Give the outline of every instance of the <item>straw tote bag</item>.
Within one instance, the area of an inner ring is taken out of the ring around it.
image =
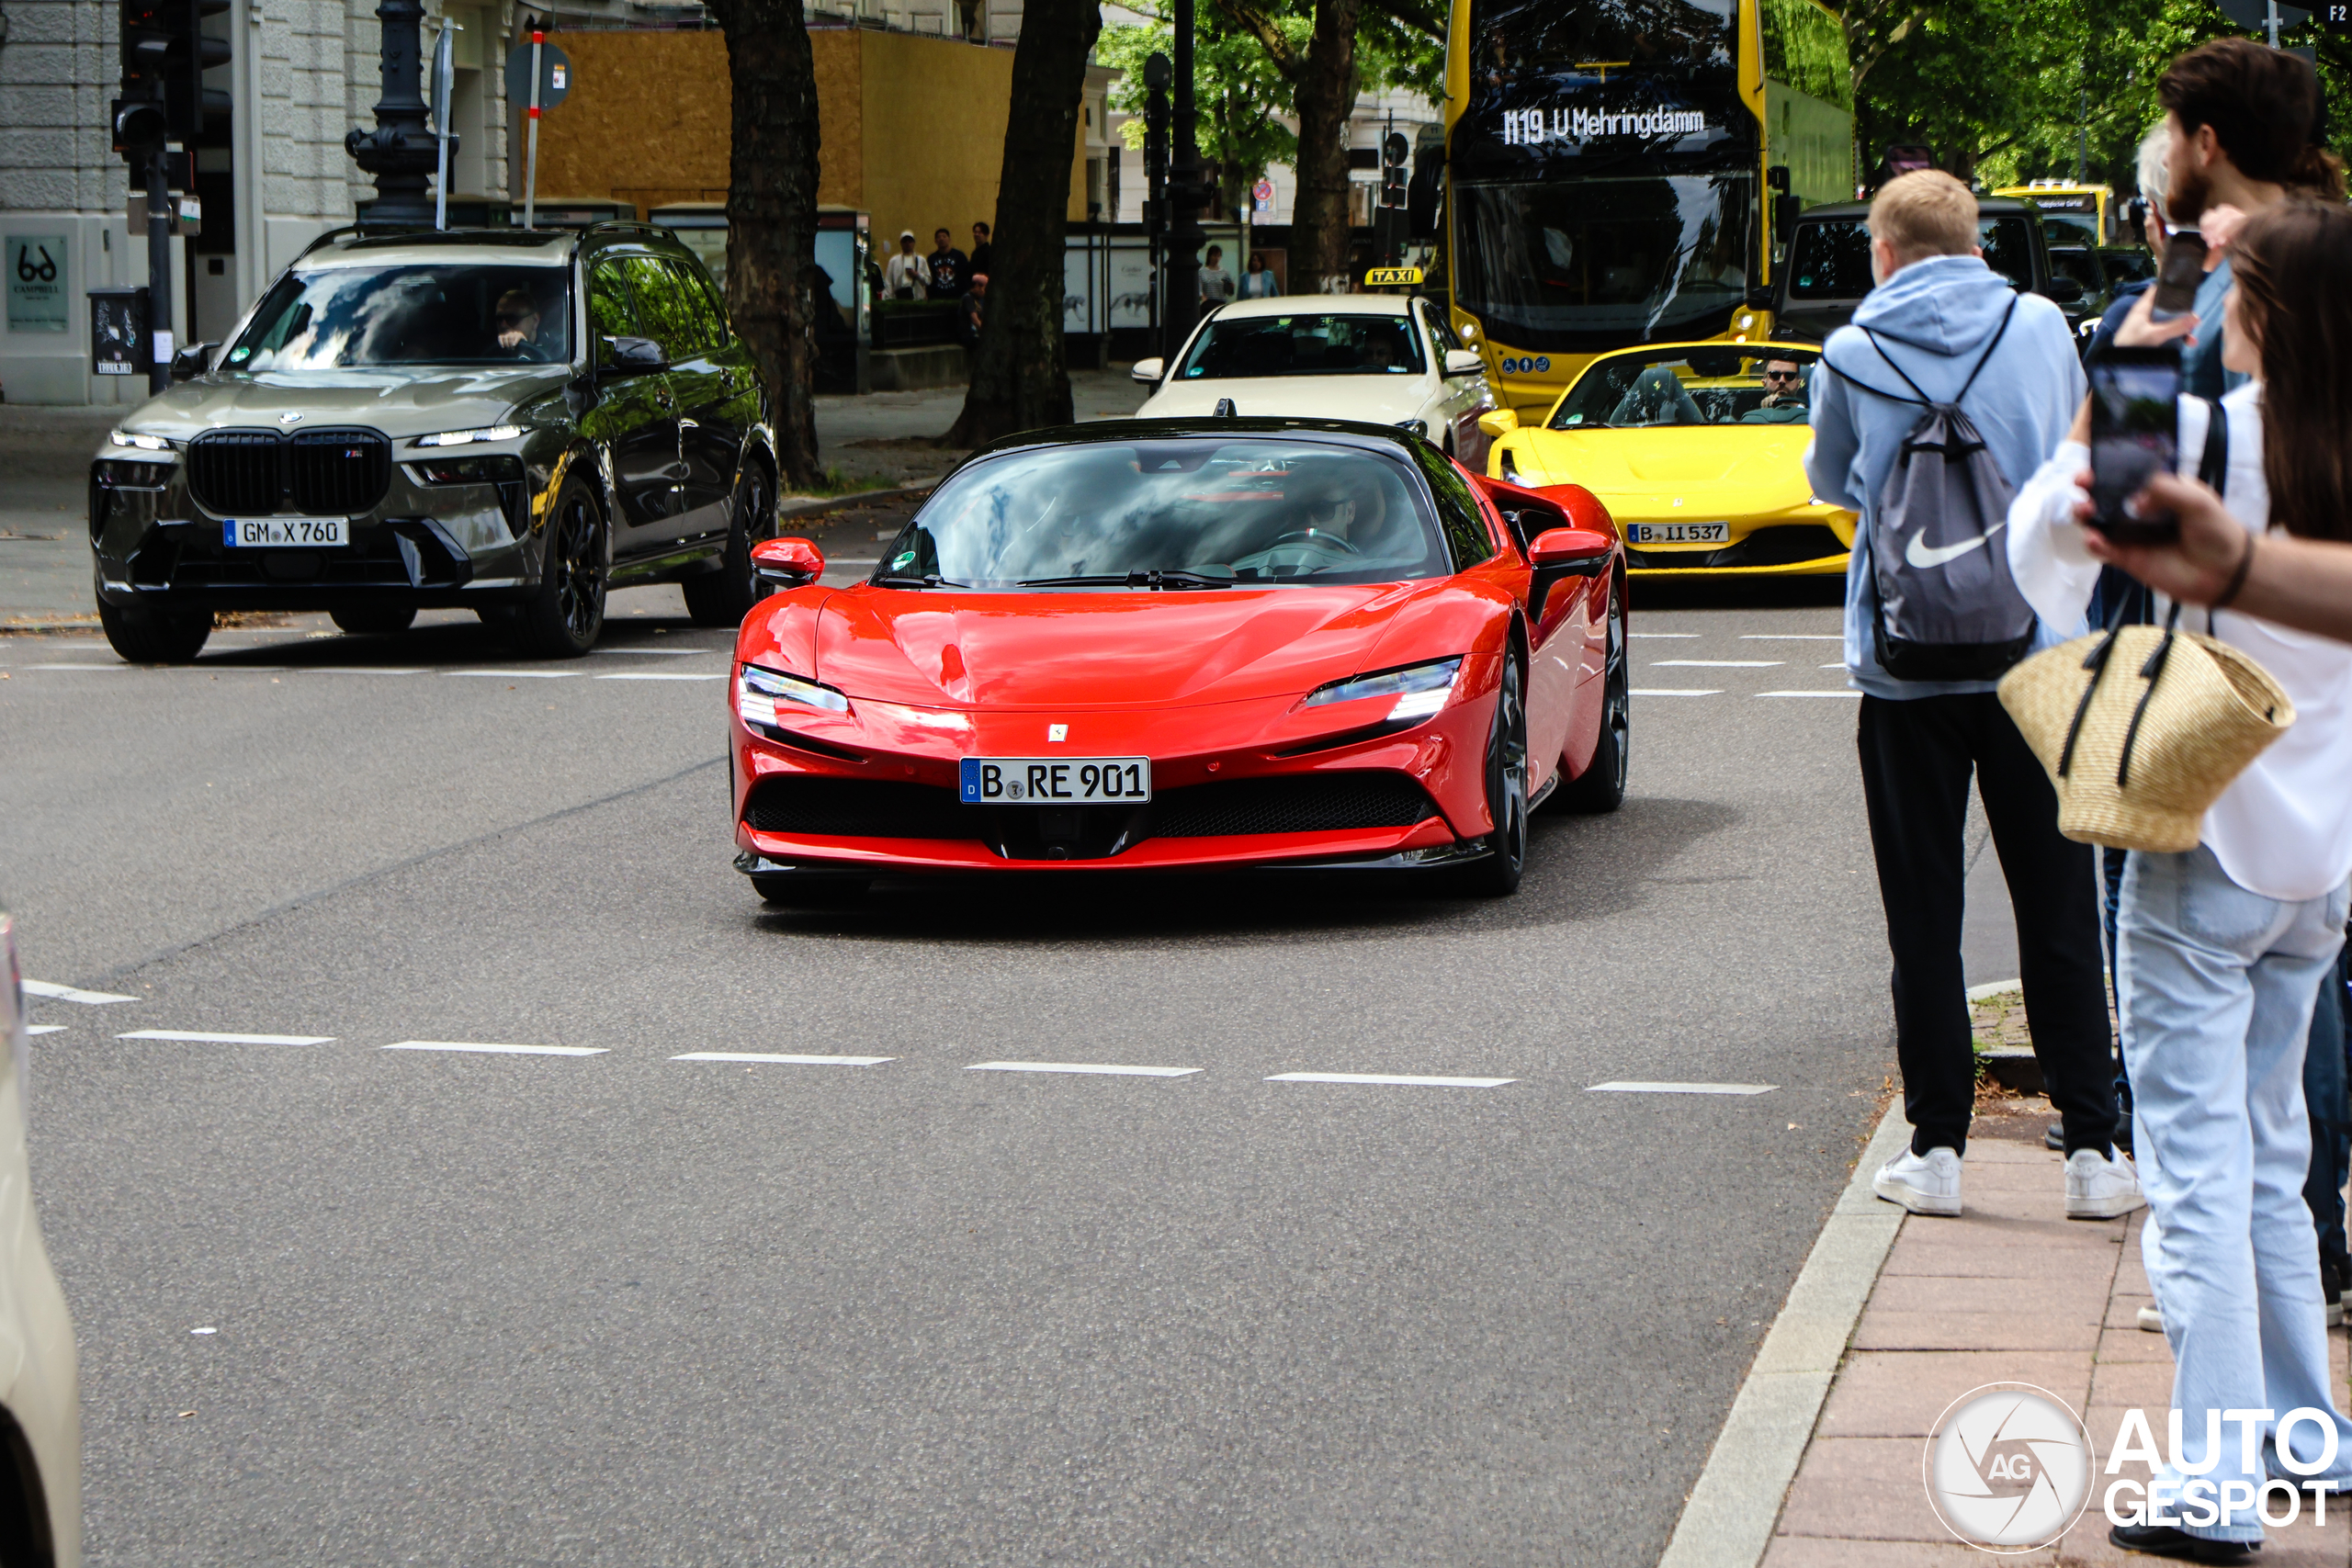
[[[2294,722],[2295,708],[2277,681],[2250,656],[2209,636],[2177,631],[2180,606],[2176,603],[2165,626],[2126,625],[2128,608],[2146,592],[2134,585],[2105,631],[2049,649],[2017,665],[1999,683],[1997,695],[2057,788],[2062,835],[2079,841],[2157,852],[2183,852],[2196,846],[2204,812],[2248,764]],[[2209,418],[2199,478],[2219,491],[2226,488],[2227,414],[2219,403],[2208,401]]]
[[[2294,705],[2274,678],[2245,652],[2208,636],[2180,631],[2177,604],[2165,626],[2120,625],[2038,654],[2015,667],[1998,684],[1999,698],[2056,786],[2062,834],[2071,840],[2144,852],[2181,853],[2197,846],[2203,814],[2248,764],[2294,722]]]

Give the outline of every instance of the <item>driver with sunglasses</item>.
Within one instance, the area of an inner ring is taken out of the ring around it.
[[[549,357],[546,349],[538,341],[541,318],[539,307],[527,292],[519,288],[507,291],[498,300],[494,310],[498,353],[526,361],[544,362]]]
[[[1742,415],[1740,423],[1807,423],[1810,415],[1805,401],[1806,390],[1802,369],[1794,361],[1784,358],[1766,359],[1760,375],[1766,391],[1759,406]]]

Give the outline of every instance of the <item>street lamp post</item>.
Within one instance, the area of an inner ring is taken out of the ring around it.
[[[355,129],[346,135],[346,151],[375,179],[378,194],[368,215],[369,224],[432,226],[435,218],[429,180],[442,152],[427,123],[427,107],[421,95],[421,0],[381,0],[375,13],[381,22],[381,97],[375,107],[377,125],[373,132]]]
[[[1173,221],[1168,234],[1166,337],[1164,352],[1171,360],[1191,333],[1198,316],[1200,254],[1207,236],[1200,224],[1200,209],[1204,195],[1202,164],[1198,151],[1194,77],[1194,0],[1175,0],[1172,21],[1173,45],[1172,164],[1167,191]]]

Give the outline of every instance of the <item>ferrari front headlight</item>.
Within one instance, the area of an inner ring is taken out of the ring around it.
[[[1354,677],[1320,687],[1305,698],[1304,706],[1392,696],[1397,699],[1386,716],[1391,721],[1427,716],[1443,708],[1464,660],[1461,655],[1450,658]]]
[[[851,705],[845,694],[834,689],[803,678],[755,665],[746,664],[738,667],[736,704],[739,716],[745,723],[772,727],[776,726],[778,704],[797,704],[829,712],[846,713]]]

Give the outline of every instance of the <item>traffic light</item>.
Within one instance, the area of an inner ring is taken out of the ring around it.
[[[115,150],[132,153],[175,139],[188,146],[227,142],[231,100],[228,94],[204,87],[203,72],[231,60],[228,41],[204,36],[202,19],[227,11],[230,0],[119,0],[122,94],[111,106]]]
[[[1383,208],[1402,209],[1408,206],[1408,172],[1406,167],[1410,150],[1407,138],[1402,133],[1391,130],[1384,139],[1381,147],[1382,180],[1380,204]]]

